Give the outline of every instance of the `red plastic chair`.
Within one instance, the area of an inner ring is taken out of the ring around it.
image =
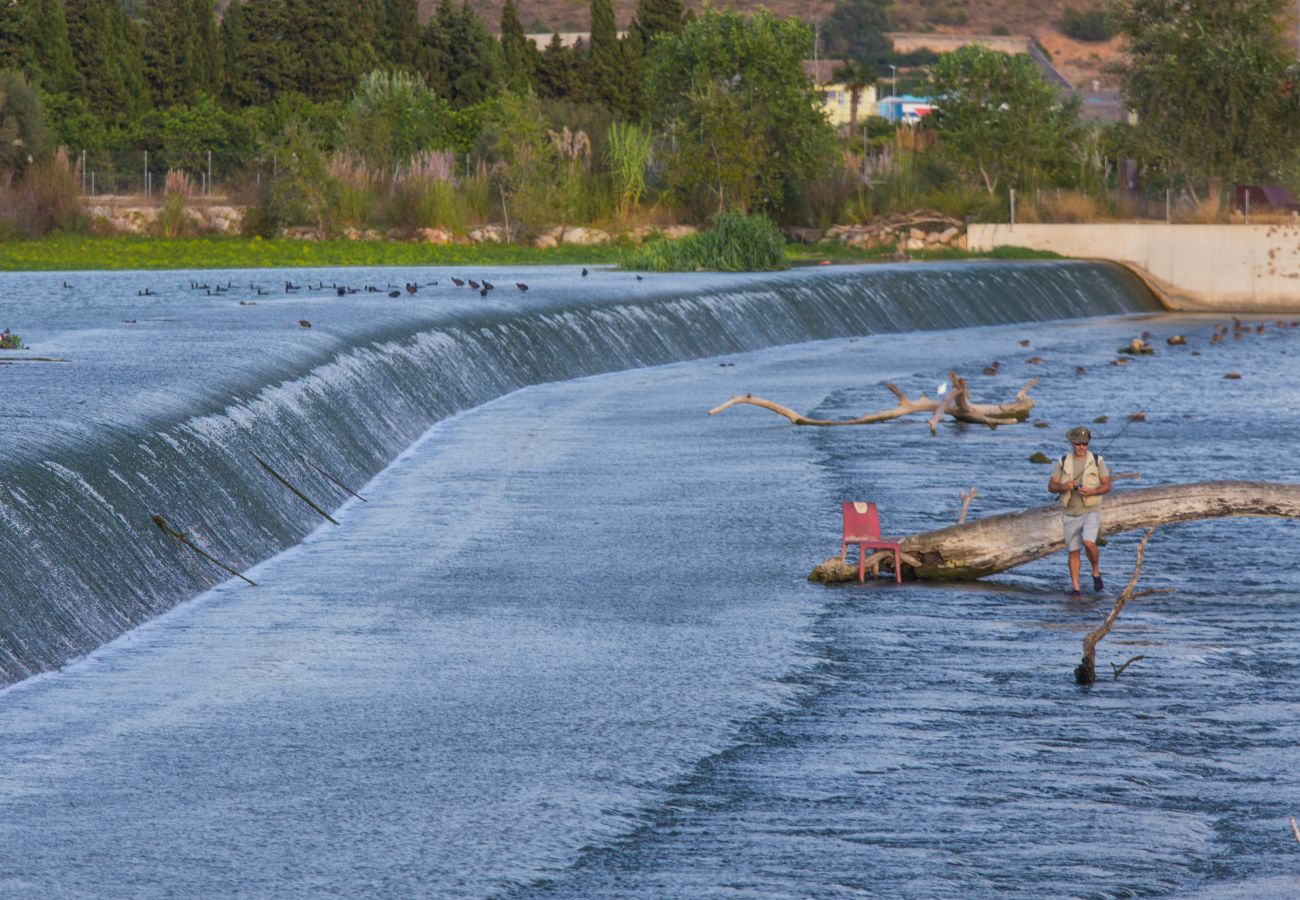
[[[840,561],[846,561],[847,547],[851,543],[859,545],[859,583],[865,582],[866,548],[891,550],[894,554],[895,582],[901,584],[901,546],[897,541],[881,540],[879,518],[876,502],[842,501],[843,528]],[[878,564],[873,569],[873,576],[878,576]]]

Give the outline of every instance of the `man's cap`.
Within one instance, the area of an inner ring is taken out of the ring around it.
[[[1068,430],[1066,434],[1067,440],[1072,443],[1089,443],[1091,438],[1090,430],[1086,427],[1078,426]]]

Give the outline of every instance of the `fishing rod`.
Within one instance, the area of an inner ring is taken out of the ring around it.
[[[1123,434],[1132,423],[1144,417],[1146,410],[1154,396],[1153,394],[1136,413],[1132,414],[1122,428],[1114,435],[1110,439],[1102,449],[1094,454],[1096,456],[1103,456],[1105,451]]]

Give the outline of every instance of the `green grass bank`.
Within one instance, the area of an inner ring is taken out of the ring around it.
[[[313,268],[342,266],[557,265],[622,264],[635,250],[628,245],[564,246],[546,249],[514,244],[426,244],[391,241],[313,241],[232,237],[188,238],[58,235],[36,240],[0,242],[0,271],[153,270],[180,269]],[[829,243],[814,245],[786,245],[784,258],[789,265],[811,265],[827,260],[840,263],[886,261],[890,256]],[[916,260],[1061,258],[1055,253],[1001,246],[991,253],[970,253],[952,250],[918,251],[910,257]]]

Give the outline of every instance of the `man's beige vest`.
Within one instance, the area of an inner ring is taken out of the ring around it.
[[[1074,457],[1072,453],[1066,454],[1061,461],[1062,481],[1069,480],[1078,480],[1083,487],[1090,489],[1098,488],[1102,483],[1096,457],[1091,451],[1086,454],[1083,472],[1078,479],[1073,479],[1072,474],[1075,470]],[[1102,495],[1081,495],[1080,499],[1083,505],[1090,508],[1099,505],[1102,500]],[[1074,491],[1065,491],[1060,496],[1060,505],[1064,507],[1069,505],[1070,500],[1073,495]]]

